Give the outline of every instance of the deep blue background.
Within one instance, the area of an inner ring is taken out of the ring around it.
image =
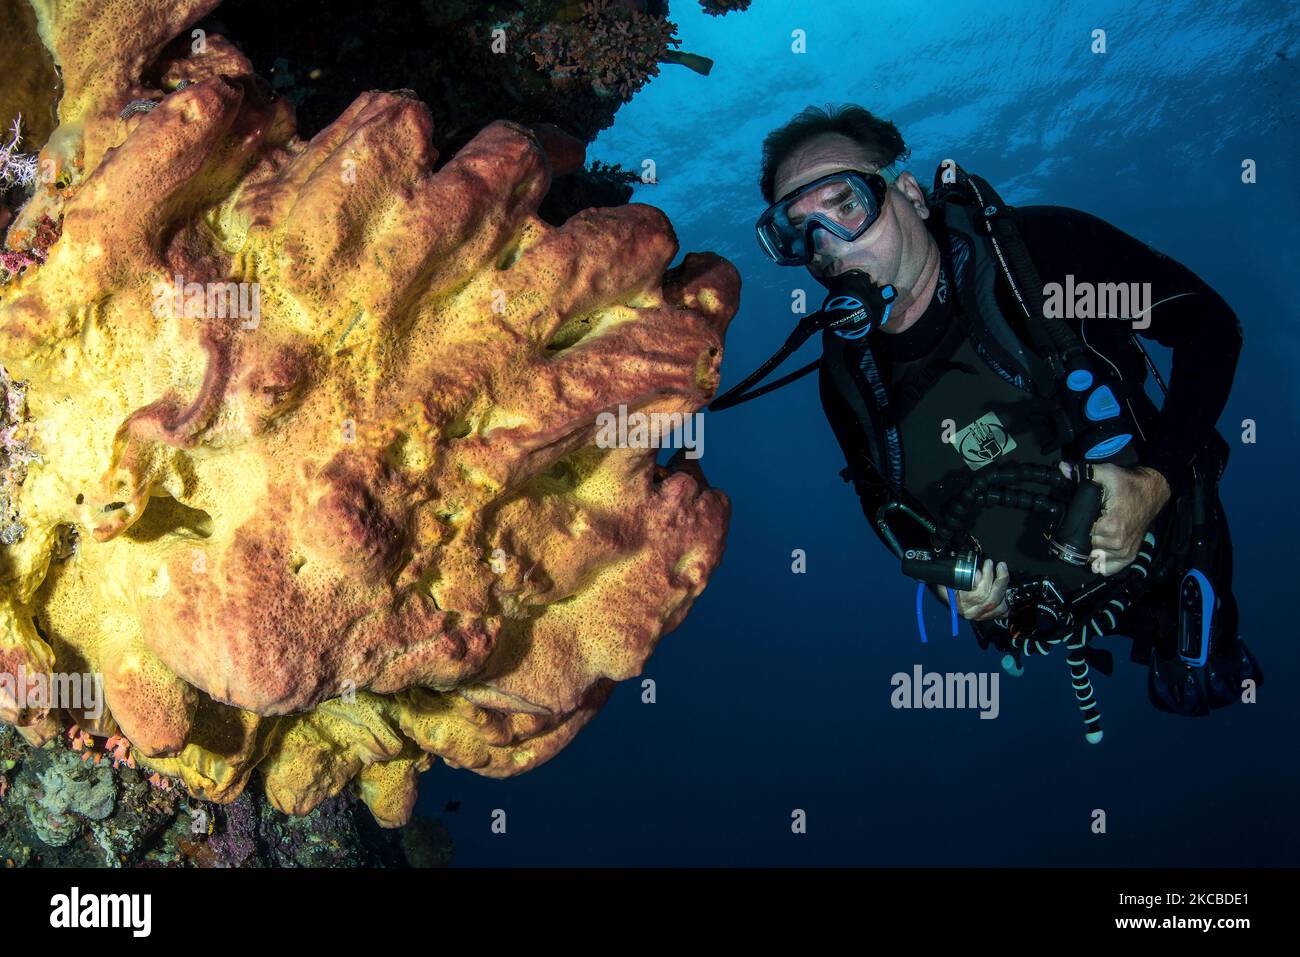
[[[452,828],[458,865],[1298,865],[1300,785],[1296,771],[1300,650],[1294,619],[1297,580],[1296,289],[1300,210],[1297,120],[1300,14],[1294,4],[1247,2],[1140,4],[1109,2],[788,3],[757,0],[749,12],[716,20],[674,0],[683,48],[717,60],[709,78],[670,65],[621,112],[587,156],[637,169],[653,158],[660,183],[638,187],[635,199],[665,209],[685,251],[713,250],[731,259],[744,279],[741,307],[727,337],[724,389],[766,358],[788,333],[791,289],[804,287],[813,306],[821,289],[801,270],[781,269],[760,258],[751,227],[763,204],[756,185],[762,136],[808,104],[856,102],[895,121],[914,152],[907,166],[928,187],[938,161],[950,156],[998,186],[1008,202],[1071,205],[1102,217],[1193,268],[1233,306],[1245,330],[1245,347],[1221,428],[1234,449],[1222,489],[1235,540],[1242,630],[1267,672],[1259,701],[1193,720],[1158,713],[1145,698],[1146,668],[1127,662],[1127,640],[1115,639],[1116,675],[1096,681],[1107,736],[1099,747],[1084,743],[1063,659],[1036,659],[1022,679],[1002,678],[1000,718],[980,721],[973,711],[894,711],[889,676],[919,663],[935,671],[998,670],[964,627],[961,639],[947,638],[945,613],[930,603],[930,644],[916,636],[912,586],[868,529],[854,494],[835,474],[844,463],[817,401],[814,378],[707,420],[703,464],[711,482],[731,496],[732,517],[725,558],[683,625],[665,638],[644,671],[657,683],[658,703],[641,704],[639,679],[619,685],[605,710],[554,760],[523,777],[499,782],[439,766],[424,776],[420,812],[437,814],[449,798],[463,805],[442,819]],[[1107,811],[1108,834],[1089,833],[1091,809]],[[807,810],[808,834],[791,834],[791,809]],[[492,809],[508,811],[508,834],[490,833]],[[1089,52],[1092,29],[1106,29],[1109,53]],[[790,573],[792,549],[807,550],[807,574]],[[1240,183],[1244,158],[1258,162],[1258,184]],[[791,30],[807,31],[807,54],[790,53]],[[1257,422],[1257,444],[1240,442],[1244,418]],[[812,343],[788,368],[816,356]]]

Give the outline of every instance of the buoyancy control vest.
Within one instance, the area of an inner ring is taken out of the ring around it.
[[[969,201],[960,190],[935,191],[927,224],[951,266],[957,291],[955,302],[958,324],[977,355],[990,370],[1032,402],[1059,409],[1060,399],[1051,362],[1028,344],[1027,319],[1003,307],[1006,279],[986,230],[979,227]],[[863,426],[870,468],[887,483],[896,497],[915,507],[916,497],[907,495],[896,410],[891,407],[881,351],[865,341],[843,339],[831,329],[823,332],[823,368],[837,392]],[[1053,422],[1056,439],[1041,449],[1046,453],[1063,451],[1073,431],[1059,414]],[[1106,459],[1121,464],[1134,464],[1138,443],[1128,445],[1128,455]],[[1138,435],[1153,416],[1135,410]],[[1005,208],[998,208],[995,215],[1006,215]]]
[[[960,330],[974,355],[1023,401],[1053,412],[1053,433],[1033,441],[1040,456],[1134,465],[1143,437],[1157,427],[1159,411],[1141,388],[1144,366],[1168,395],[1157,370],[1135,335],[1116,324],[1108,328],[1115,348],[1100,352],[1043,309],[1043,285],[1012,218],[991,186],[946,160],[936,173],[928,225],[943,255],[951,258]],[[824,402],[829,387],[853,414],[861,441],[844,444],[849,466],[842,473],[875,508],[875,532],[903,561],[903,572],[926,581],[970,579],[972,570],[960,554],[945,579],[915,573],[938,553],[912,558],[937,542],[955,552],[964,514],[991,503],[1038,510],[1047,498],[1014,488],[1025,480],[1060,486],[1057,469],[1030,462],[1018,468],[987,467],[941,516],[908,489],[901,430],[909,410],[891,402],[889,376],[867,333],[887,320],[895,293],[891,286],[877,287],[853,269],[824,283],[832,290],[820,313],[803,319],[774,357],[710,405],[710,409],[725,408],[772,391],[820,367]],[[1049,579],[1029,582],[1011,604],[1030,616],[971,622],[981,646],[1004,651],[1003,667],[1018,674],[1021,657],[1063,646],[1089,742],[1101,741],[1101,724],[1088,674],[1090,663],[1109,674],[1108,653],[1091,647],[1091,639],[1111,632],[1153,580],[1166,577],[1200,534],[1191,492],[1172,501],[1145,536],[1136,560],[1119,575],[1085,586],[1065,600]],[[1081,479],[1049,543],[1054,554],[1077,566],[1100,506],[1100,486]],[[1195,490],[1211,498],[1227,460],[1227,444],[1215,430],[1192,462]],[[823,356],[763,388],[754,388],[817,330],[822,331]],[[1207,672],[1204,653],[1211,631],[1204,615],[1187,620],[1202,623],[1201,664],[1195,664],[1180,611],[1180,657],[1191,673]],[[1184,571],[1184,584],[1196,572]]]

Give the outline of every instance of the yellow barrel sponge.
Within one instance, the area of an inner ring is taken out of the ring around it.
[[[352,781],[381,824],[400,825],[411,815],[418,775],[434,758],[496,778],[521,773],[554,756],[600,708],[616,682],[639,674],[660,637],[681,622],[721,557],[730,503],[687,471],[658,468],[653,448],[606,448],[596,437],[601,412],[696,413],[712,396],[740,284],[733,266],[713,254],[691,254],[670,270],[679,245],[666,216],[646,204],[585,210],[555,229],[536,215],[551,178],[547,155],[530,129],[502,120],[490,125],[438,169],[428,109],[405,93],[367,92],[310,142],[296,138],[291,106],[269,94],[231,43],[189,31],[215,0],[36,0],[42,38],[64,71],[60,123],[41,155],[59,165],[61,184],[44,183],[8,235],[11,248],[45,219],[63,226],[46,259],[0,287],[0,365],[24,391],[7,438],[32,454],[6,486],[22,537],[0,547],[0,671],[102,673],[107,715],[67,714],[100,734],[121,731],[146,766],[180,778],[195,796],[229,802],[258,769],[275,806],[302,814]],[[38,741],[55,731],[57,714],[0,699],[0,716]]]

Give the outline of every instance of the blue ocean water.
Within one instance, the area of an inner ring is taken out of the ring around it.
[[[789,333],[792,288],[819,303],[822,289],[802,270],[782,269],[763,259],[753,238],[761,139],[807,105],[854,102],[895,121],[913,152],[907,165],[926,186],[946,156],[989,179],[1011,204],[1053,203],[1083,209],[1111,222],[1192,268],[1233,306],[1246,336],[1235,385],[1219,426],[1233,448],[1221,491],[1234,536],[1241,629],[1267,674],[1258,700],[1194,720],[1157,712],[1146,700],[1146,667],[1127,662],[1127,641],[1115,639],[1116,674],[1095,681],[1107,735],[1100,746],[1085,744],[1062,658],[1035,659],[1022,679],[1002,678],[999,719],[981,721],[974,711],[892,709],[890,675],[900,671],[997,671],[996,656],[980,651],[968,629],[948,637],[946,612],[929,602],[930,643],[917,638],[912,586],[866,525],[855,495],[836,473],[844,465],[809,378],[764,399],[707,417],[703,467],[732,501],[726,556],[685,622],[664,639],[644,671],[657,685],[657,704],[642,704],[639,679],[619,685],[603,712],[556,758],[527,775],[501,782],[439,767],[424,776],[420,812],[438,814],[447,800],[458,865],[1180,865],[1299,865],[1300,642],[1295,623],[1297,520],[1297,269],[1300,229],[1297,105],[1300,101],[1300,5],[1249,1],[1164,3],[953,0],[946,3],[756,0],[748,12],[715,19],[673,0],[682,48],[716,60],[710,77],[667,65],[588,150],[588,157],[636,169],[653,158],[659,182],[638,187],[634,200],[663,208],[678,232],[682,252],[712,250],[732,260],[743,277],[742,304],[726,338],[724,389],[763,361]],[[1242,160],[1257,162],[1258,183],[1241,183]],[[1106,30],[1107,53],[1091,53],[1092,30]],[[791,573],[792,550],[806,551],[807,573]],[[791,833],[793,810],[806,811],[807,833]],[[507,833],[492,833],[491,813],[506,810]],[[1094,809],[1106,811],[1106,834],[1091,833]],[[793,30],[805,31],[807,53],[791,52]],[[787,368],[816,357],[815,338]],[[1244,419],[1255,421],[1256,442],[1242,442]],[[1167,375],[1167,353],[1150,344]]]

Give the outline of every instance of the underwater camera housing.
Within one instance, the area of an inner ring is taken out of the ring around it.
[[[954,544],[968,540],[968,532],[978,512],[991,505],[1021,508],[1060,516],[1046,535],[1048,553],[1067,564],[1078,566],[1087,564],[1091,556],[1091,530],[1102,510],[1102,487],[1090,478],[1090,467],[1086,467],[1072,482],[1053,467],[1030,464],[995,468],[974,479],[966,490],[949,502],[931,550],[911,549],[903,555],[902,569],[904,574],[920,581],[946,586],[959,591],[970,591],[985,557],[978,550],[964,548]],[[1051,498],[1019,488],[1029,481],[1047,484],[1054,490]]]
[[[976,575],[982,563],[982,554],[974,549],[952,552],[917,549],[909,549],[904,552],[902,563],[903,574],[916,580],[932,584],[943,585],[959,591],[968,591],[972,589]]]
[[[1079,481],[1072,499],[1060,521],[1046,536],[1048,549],[1053,556],[1071,565],[1082,566],[1088,563],[1091,553],[1091,529],[1101,513],[1102,501],[1102,486],[1086,477]],[[1091,469],[1088,465],[1086,475],[1090,473]]]

